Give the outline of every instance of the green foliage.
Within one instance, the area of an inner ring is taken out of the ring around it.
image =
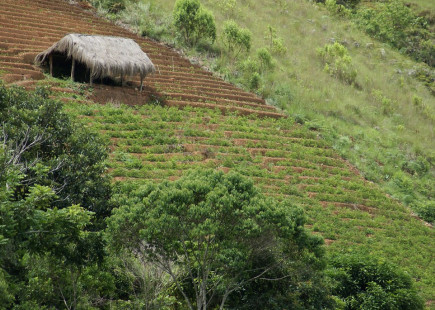
[[[287,49],[284,44],[284,42],[282,38],[278,37],[276,29],[270,25],[268,25],[268,30],[266,33],[266,37],[269,42],[269,48],[271,52],[275,54],[282,55],[286,54],[287,50]]]
[[[304,218],[300,210],[294,207],[287,201],[277,202],[260,194],[250,181],[236,173],[226,174],[209,170],[196,170],[173,182],[164,182],[159,185],[147,185],[134,193],[138,202],[122,206],[116,211],[109,221],[108,232],[112,244],[129,250],[169,275],[179,292],[183,297],[188,308],[205,309],[207,303],[211,307],[224,307],[232,293],[240,290],[254,280],[262,277],[286,278],[292,265],[313,270],[312,276],[316,275],[315,268],[321,268],[321,239],[307,234],[303,228]],[[296,280],[294,291],[300,285]]]
[[[260,72],[264,72],[273,69],[275,65],[274,60],[272,56],[267,48],[259,48],[256,52],[256,56],[258,60],[260,69]]]
[[[224,23],[223,30],[222,39],[227,49],[228,54],[232,55],[233,57],[237,57],[241,51],[249,52],[251,47],[251,43],[252,33],[248,29],[244,28],[240,28],[235,21],[229,20]]]
[[[323,48],[319,48],[317,52],[320,57],[325,65],[324,70],[336,78],[341,80],[346,83],[350,84],[354,84],[356,81],[357,72],[354,68],[352,63],[352,59],[348,53],[347,48],[340,43],[336,42],[332,44],[326,44]]]
[[[174,21],[174,25],[181,34],[186,43],[192,46],[196,45],[201,39],[208,39],[212,41],[212,44],[216,39],[216,28],[214,18],[212,13],[203,8],[198,0],[176,0],[173,13]]]
[[[334,2],[329,1],[330,4],[328,6],[328,0],[316,0],[317,3],[324,3],[328,8],[333,2],[335,7],[336,6],[333,11],[334,12],[336,12],[335,8],[339,7],[342,12],[348,9],[355,9],[357,6],[361,1],[362,0],[344,0],[332,1]]]
[[[378,39],[389,44],[398,49],[412,56],[417,60],[425,62],[430,66],[435,66],[435,46],[433,42],[433,35],[428,30],[428,23],[425,18],[416,16],[410,8],[398,0],[392,0],[385,3],[379,2],[372,8],[365,8],[358,11],[356,16],[358,25],[369,34]]]
[[[435,224],[435,201],[428,201],[426,202],[421,202],[414,205],[414,209],[417,211],[418,215],[433,225]]]
[[[114,14],[118,13],[124,9],[125,9],[126,1],[124,0],[91,0],[92,4],[95,6],[99,6],[107,10],[111,13],[115,13]]]
[[[103,176],[104,168],[104,161],[107,156],[107,150],[102,140],[88,130],[73,123],[69,117],[63,112],[61,103],[48,99],[48,93],[41,88],[34,93],[29,93],[19,88],[6,89],[3,85],[0,85],[0,121],[2,125],[0,136],[7,149],[11,151],[14,164],[20,166],[20,171],[25,177],[21,181],[22,185],[15,195],[20,198],[24,198],[28,194],[30,186],[37,184],[50,187],[62,198],[56,201],[55,205],[60,208],[74,204],[79,204],[86,209],[95,213],[99,219],[111,213],[107,200],[110,195],[110,184],[108,178]]]
[[[254,72],[250,77],[248,83],[249,81],[249,88],[254,91],[258,89],[260,89],[259,88],[261,84],[261,77],[259,73],[258,72]]]
[[[373,90],[372,93],[372,95],[377,103],[379,104],[384,115],[390,115],[394,110],[394,108],[397,103],[393,102],[390,98],[388,98],[379,90]]]
[[[332,14],[340,16],[350,16],[351,12],[351,10],[347,8],[345,7],[347,6],[337,3],[337,1],[335,0],[326,0],[325,3],[325,5],[328,11],[330,11]]]
[[[0,309],[5,309],[9,307],[12,303],[14,298],[12,291],[11,293],[10,283],[7,278],[6,276],[6,272],[1,268],[0,269]]]
[[[334,291],[346,304],[345,309],[371,309],[394,310],[416,310],[424,308],[424,303],[413,286],[411,279],[408,275],[389,262],[385,261],[380,261],[372,256],[364,256],[363,255],[341,255],[334,258],[331,263],[330,275],[336,281]]]
[[[102,226],[102,217],[110,212],[110,204],[106,201],[110,196],[110,187],[107,179],[102,176],[104,166],[102,162],[106,157],[106,150],[97,136],[78,126],[62,111],[62,107],[59,103],[47,98],[47,93],[42,90],[32,94],[18,88],[6,88],[0,84],[0,120],[1,126],[0,143],[0,292],[2,305],[12,304],[19,309],[42,309],[46,307],[60,308],[67,304],[75,308],[89,308],[93,302],[112,289],[102,292],[106,285],[96,288],[85,274],[87,269],[102,261],[103,252],[100,234],[94,230]],[[96,272],[94,278],[104,276],[104,272]],[[106,279],[109,287],[111,279]]]
[[[217,4],[220,9],[221,9],[225,16],[237,16],[236,0],[217,0]]]

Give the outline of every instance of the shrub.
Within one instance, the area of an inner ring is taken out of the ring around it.
[[[256,51],[256,55],[259,62],[260,67],[260,71],[264,72],[273,68],[274,66],[274,61],[272,56],[267,48],[260,48]]]
[[[349,84],[354,84],[356,79],[357,73],[352,64],[352,60],[348,53],[346,47],[336,41],[334,44],[326,44],[324,47],[317,50],[318,54],[322,59],[325,65],[324,70],[333,76]]]
[[[428,21],[423,17],[416,16],[410,8],[398,0],[394,0],[386,3],[378,3],[372,8],[360,9],[357,14],[357,22],[360,27],[369,34],[378,39],[389,44],[394,47],[410,55],[418,61],[422,61],[431,66],[435,66],[435,46],[433,42],[434,36],[428,29]]]
[[[415,205],[413,207],[417,212],[419,216],[423,218],[426,221],[430,223],[435,224],[435,201],[428,201],[428,202]]]
[[[208,39],[214,42],[216,38],[216,27],[214,17],[211,12],[201,7],[199,0],[177,0],[175,4],[173,15],[174,17],[174,25],[184,38],[185,42],[191,46],[193,46],[197,44],[200,39]]]
[[[259,73],[258,72],[254,72],[251,76],[249,80],[249,86],[250,90],[256,90],[260,87],[261,81],[261,77]]]
[[[224,23],[223,34],[223,42],[227,49],[228,53],[237,57],[240,52],[244,50],[247,52],[250,50],[251,46],[252,33],[248,29],[244,28],[240,28],[234,21],[231,20]]]
[[[392,100],[384,95],[381,90],[373,90],[372,93],[372,95],[375,100],[380,106],[382,109],[382,113],[385,115],[389,115],[392,113],[394,105],[398,104]]]
[[[96,0],[92,1],[93,5],[102,7],[102,8],[106,9],[109,13],[113,13],[115,14],[119,12],[124,9],[125,9],[125,1],[123,0]]]
[[[423,301],[418,295],[414,287],[410,276],[405,273],[392,264],[387,262],[381,261],[371,256],[363,256],[362,255],[344,255],[338,256],[332,259],[331,264],[330,275],[335,281],[333,292],[343,300],[346,304],[345,309],[351,310],[356,309],[408,310],[414,310],[423,309],[424,306]]]
[[[284,55],[287,51],[287,49],[284,44],[283,39],[277,36],[276,29],[270,25],[268,25],[268,30],[266,34],[265,38],[269,40],[269,48],[271,52],[275,54],[279,54]]]
[[[340,16],[349,16],[351,13],[352,12],[343,5],[336,2],[336,0],[326,0],[325,3],[325,5],[328,11],[330,11],[332,14]]]
[[[359,4],[361,0],[339,0],[335,2],[337,3],[335,4],[340,5],[348,9],[353,9]],[[328,1],[322,0],[316,0],[317,3],[324,3]]]
[[[217,3],[218,7],[221,9],[225,16],[234,16],[235,11],[237,11],[236,8],[236,0],[219,0]]]

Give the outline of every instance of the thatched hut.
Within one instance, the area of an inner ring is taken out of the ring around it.
[[[79,75],[83,78],[89,76],[90,85],[96,79],[111,78],[120,77],[123,84],[125,77],[140,75],[141,81],[141,91],[143,86],[143,79],[150,73],[155,72],[155,67],[148,57],[134,40],[120,37],[93,35],[75,34],[68,34],[63,38],[48,49],[36,56],[35,62],[40,65],[48,65],[50,69],[50,74],[53,75],[54,68],[60,68],[64,70],[71,68],[71,77],[73,81]]]

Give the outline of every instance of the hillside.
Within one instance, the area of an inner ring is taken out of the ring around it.
[[[271,72],[260,73],[261,81],[255,91],[273,104],[306,123],[321,130],[322,134],[342,156],[346,158],[361,171],[365,178],[379,184],[391,195],[422,214],[434,209],[435,167],[434,163],[435,131],[434,69],[415,60],[389,45],[369,36],[357,26],[354,20],[329,11],[326,7],[306,0],[290,1],[242,1],[223,0],[219,1],[203,1],[205,7],[212,11],[216,19],[218,35],[218,40],[212,48],[201,46],[195,49],[188,49],[189,55],[195,59],[200,58],[204,63],[227,79],[249,89],[251,73],[244,73],[245,67],[249,67],[256,58],[259,50],[270,47],[271,30],[286,50],[286,54],[274,53],[275,67]],[[141,12],[140,7],[135,8],[141,13],[128,17],[120,13],[118,17],[130,23],[135,30],[159,37],[174,45],[180,44],[170,27],[174,0],[146,1],[147,5]],[[317,50],[335,42],[341,44],[351,58],[350,66],[355,69],[356,75],[353,85],[328,74]],[[252,47],[249,53],[242,54],[236,60],[229,60],[225,52],[226,48],[222,38],[224,25],[227,20],[235,20],[238,24],[252,32]],[[433,33],[435,8],[433,2],[413,1],[422,5],[415,7],[415,14],[426,14],[429,32]],[[154,22],[143,23],[138,18],[141,14]]]
[[[110,176],[123,184],[177,179],[186,170],[193,167],[210,167],[226,171],[233,169],[253,178],[263,192],[276,197],[288,197],[304,208],[309,219],[308,229],[325,237],[328,253],[349,252],[361,252],[376,254],[399,265],[417,280],[417,285],[428,306],[433,307],[435,270],[432,261],[435,249],[433,228],[413,215],[408,208],[387,196],[380,186],[366,180],[353,166],[341,158],[331,142],[324,139],[322,133],[299,124],[270,106],[257,96],[242,90],[214,76],[197,65],[192,64],[178,53],[154,41],[140,37],[95,16],[93,11],[61,1],[39,0],[1,0],[0,35],[0,76],[4,81],[32,88],[36,85],[50,85],[56,96],[66,102],[65,109],[91,127],[99,130],[110,141],[112,153],[108,162]],[[52,79],[43,80],[44,75],[31,64],[33,57],[66,34],[72,32],[114,35],[134,38],[158,67],[158,73],[146,79],[146,91],[140,95],[134,89],[97,85],[93,90],[74,84]],[[419,143],[430,146],[432,134],[429,129]],[[422,117],[415,125],[425,127],[430,128],[431,124]],[[424,87],[414,84],[426,98],[430,98]],[[312,105],[312,109],[322,109],[323,101]],[[316,103],[323,91],[319,91],[311,100]],[[316,88],[312,81],[307,93]],[[294,104],[292,112],[296,112],[298,104]],[[102,103],[112,102],[104,106],[91,101]],[[332,107],[324,107],[325,111],[331,111]],[[324,74],[325,85],[329,79]],[[336,124],[338,130],[345,126]]]

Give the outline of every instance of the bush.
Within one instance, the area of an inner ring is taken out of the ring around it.
[[[249,80],[249,87],[251,91],[259,89],[261,82],[261,77],[259,73],[258,72],[254,72],[251,76]]]
[[[423,17],[416,16],[411,9],[398,0],[394,0],[386,3],[378,3],[372,8],[361,9],[357,14],[357,23],[362,29],[375,38],[388,43],[392,46],[410,55],[418,61],[422,61],[433,67],[435,64],[435,46],[433,42],[434,36],[428,29],[428,21]]]
[[[345,309],[351,310],[356,309],[407,310],[414,310],[423,309],[424,305],[423,300],[418,295],[414,287],[410,276],[397,268],[397,266],[387,262],[383,262],[371,256],[349,255],[341,255],[332,259],[331,264],[330,275],[335,281],[333,292],[343,300],[346,304]]]
[[[99,6],[105,9],[110,13],[114,13],[115,14],[119,12],[124,9],[125,9],[125,1],[123,0],[96,0],[92,1],[92,4],[96,6]]]
[[[274,65],[274,61],[272,56],[267,48],[260,48],[256,51],[256,55],[259,62],[260,67],[260,71],[264,72],[269,70],[273,69]]]
[[[359,4],[361,0],[340,0],[336,1],[336,4],[344,7],[348,9],[353,9]],[[324,3],[328,1],[322,0],[316,0],[317,3]]]
[[[119,12],[118,17],[124,22],[128,24],[137,32],[143,36],[147,36],[159,40],[164,37],[167,38],[173,36],[172,16],[164,13],[159,6],[149,2],[145,3],[146,2],[128,2],[123,11]]]
[[[188,45],[193,46],[197,44],[202,39],[208,39],[214,42],[216,38],[216,27],[214,17],[212,13],[201,7],[199,0],[177,0],[175,4],[173,15],[174,17],[174,25],[181,34],[184,40]]]
[[[104,277],[102,239],[99,230],[104,226],[104,218],[110,214],[112,209],[110,180],[103,175],[107,150],[101,138],[78,124],[64,112],[62,103],[48,98],[49,92],[39,87],[36,92],[28,93],[23,88],[13,87],[7,88],[0,83],[0,289],[0,309],[61,309],[67,304],[75,304],[74,309],[89,309],[93,301],[106,299],[103,292],[112,281]],[[89,276],[89,269],[97,263],[101,272]],[[96,289],[94,283],[102,283]]]
[[[275,54],[282,55],[286,54],[287,50],[287,49],[284,44],[283,39],[277,36],[277,32],[275,28],[270,25],[268,25],[268,30],[266,33],[265,38],[269,40],[269,48],[271,52]]]
[[[252,33],[248,29],[244,28],[240,28],[234,21],[231,20],[224,23],[223,32],[223,37],[222,39],[227,49],[229,55],[234,55],[236,58],[240,52],[244,50],[244,51],[249,52],[251,45]]]
[[[429,223],[435,224],[435,201],[429,201],[427,202],[418,204],[412,207],[417,211],[417,212],[419,216]]]
[[[340,16],[349,16],[351,13],[350,9],[348,9],[343,5],[336,2],[336,0],[326,0],[325,5],[328,11],[330,11],[332,14]]]
[[[317,50],[318,54],[322,59],[325,65],[324,70],[333,76],[349,84],[354,84],[356,79],[357,73],[352,64],[352,60],[348,53],[346,47],[337,42],[333,44],[326,44],[324,47]]]

